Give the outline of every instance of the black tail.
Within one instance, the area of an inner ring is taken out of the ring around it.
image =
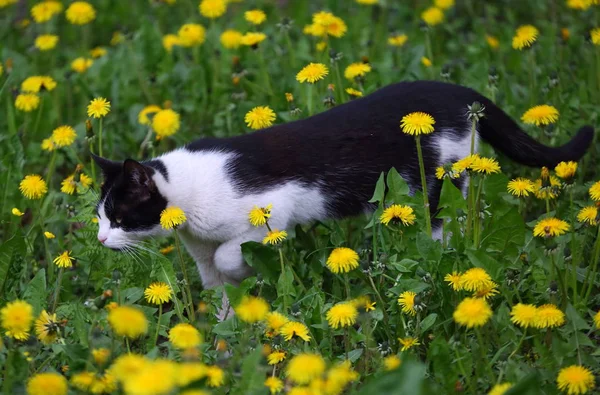
[[[578,132],[568,143],[559,147],[548,147],[538,142],[529,136],[505,113],[491,102],[486,102],[485,117],[481,120],[479,134],[482,138],[496,149],[515,161],[528,166],[537,167],[553,167],[562,161],[577,161],[583,156],[593,140],[594,130],[591,126],[584,126]]]

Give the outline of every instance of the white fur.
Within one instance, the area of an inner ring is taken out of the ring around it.
[[[240,245],[248,241],[261,241],[265,236],[267,231],[265,227],[256,228],[249,223],[248,214],[254,206],[263,207],[271,203],[273,208],[269,222],[271,228],[283,230],[299,223],[326,218],[325,198],[318,187],[308,188],[294,181],[290,181],[259,194],[242,194],[237,191],[226,170],[227,164],[235,158],[234,154],[214,151],[210,152],[191,152],[184,149],[180,149],[160,156],[168,171],[168,181],[157,171],[152,177],[159,191],[165,198],[170,206],[180,207],[186,213],[187,221],[180,228],[181,238],[187,249],[197,263],[198,269],[205,287],[212,288],[227,282],[237,284],[250,274],[250,268],[244,263]],[[99,206],[99,219],[100,225],[99,238],[106,238],[105,245],[114,248],[122,248],[146,236],[160,234],[160,228],[142,232],[125,232],[119,229],[111,229],[104,213],[104,201]]]

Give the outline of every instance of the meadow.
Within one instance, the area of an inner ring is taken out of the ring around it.
[[[421,191],[413,194],[395,169],[381,175],[370,200],[379,208],[370,216],[298,226],[285,232],[269,229],[269,213],[278,207],[257,207],[247,215],[253,225],[265,228],[265,242],[243,244],[244,257],[257,273],[240,284],[203,291],[193,260],[180,245],[176,228],[185,226],[185,214],[173,207],[163,215],[163,226],[175,229],[172,238],[150,240],[126,252],[114,252],[98,243],[96,207],[102,176],[90,153],[117,160],[150,158],[201,137],[227,137],[307,117],[399,81],[434,79],[476,88],[510,114],[530,135],[548,145],[563,145],[582,125],[600,126],[600,2],[596,0],[408,0],[278,1],[256,0],[156,0],[32,1],[0,0],[0,376],[2,393],[35,395],[100,394],[154,395],[257,394],[326,395],[345,394],[592,394],[600,387],[600,275],[598,138],[580,163],[562,163],[551,169],[525,168],[483,145],[479,154],[441,167],[436,174],[444,180],[439,210],[431,215],[444,220],[443,240],[433,240]],[[475,102],[464,110],[474,129],[486,110]],[[221,322],[216,318],[225,292],[236,314]],[[457,177],[469,177],[471,186],[466,197],[450,182]],[[398,115],[398,134],[406,131]]]

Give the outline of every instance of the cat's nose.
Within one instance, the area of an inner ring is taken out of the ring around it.
[[[98,241],[99,239],[100,243],[104,244],[107,239],[107,237],[104,237],[98,236]]]

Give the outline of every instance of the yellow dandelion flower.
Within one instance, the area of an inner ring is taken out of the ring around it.
[[[296,76],[296,80],[301,83],[307,82],[310,83],[314,83],[322,79],[329,74],[329,70],[325,65],[321,63],[311,63],[300,70]]]
[[[358,316],[358,312],[356,308],[352,303],[346,302],[342,302],[337,304],[330,308],[326,314],[326,318],[329,324],[332,328],[337,329],[340,327],[344,327],[354,325]]]
[[[158,137],[162,138],[170,136],[174,134],[179,130],[180,126],[180,115],[176,112],[171,109],[164,109],[155,113],[152,119],[152,128]]]
[[[562,220],[552,217],[548,218],[545,218],[539,221],[535,226],[533,232],[534,236],[541,237],[552,237],[559,236],[565,233],[570,229],[570,225],[566,222]]]
[[[291,359],[286,367],[286,375],[289,379],[298,384],[307,384],[324,373],[325,369],[325,361],[319,354],[304,353],[295,356]]]
[[[207,18],[211,19],[215,19],[220,17],[226,13],[227,7],[227,0],[201,0],[199,7],[199,11],[201,15]]]
[[[353,80],[358,77],[363,77],[372,70],[371,66],[368,63],[359,62],[353,63],[346,67],[344,73],[344,77],[350,80]]]
[[[371,302],[371,299],[367,296],[362,296],[350,301],[355,307],[355,308],[364,310],[365,312],[374,311],[375,309],[376,302]]]
[[[451,8],[455,5],[455,0],[434,0],[434,5],[439,8],[443,10],[445,10]]]
[[[60,268],[71,268],[73,265],[74,258],[70,256],[70,251],[66,250],[68,251],[65,251],[53,260],[53,263],[57,265]]]
[[[148,326],[148,322],[144,314],[140,309],[129,306],[119,306],[109,311],[108,317],[108,321],[112,328],[112,329],[117,336],[123,336],[132,339],[139,337],[147,333]]]
[[[21,93],[16,97],[15,102],[15,106],[18,110],[26,112],[31,112],[35,110],[39,107],[40,99],[38,95],[34,93]]]
[[[66,11],[66,17],[69,22],[73,24],[80,25],[84,25],[89,23],[94,20],[96,16],[96,12],[93,6],[87,2],[79,1],[75,1],[69,6]]]
[[[479,158],[479,154],[472,154],[468,156],[459,160],[452,165],[452,170],[457,173],[459,174],[465,171],[469,171],[472,170],[472,167],[475,161]]]
[[[599,28],[595,28],[590,31],[590,37],[593,44],[597,46],[600,46],[600,26]]]
[[[528,124],[533,124],[537,126],[546,126],[550,124],[556,123],[559,117],[559,112],[555,107],[548,105],[539,105],[529,109],[522,115],[521,120]]]
[[[28,395],[66,395],[68,390],[68,384],[66,378],[58,373],[50,372],[46,372],[42,373],[37,373],[27,380],[26,390]]]
[[[271,395],[277,394],[278,393],[282,391],[284,387],[284,384],[282,380],[274,376],[271,376],[266,379],[264,383],[264,386],[268,388]]]
[[[513,387],[513,383],[499,383],[501,384],[496,384],[488,393],[488,395],[504,395],[507,391]]]
[[[64,194],[72,195],[75,193],[77,185],[75,181],[74,180],[74,175],[72,175],[64,179],[61,183],[61,192],[66,193]]]
[[[192,47],[200,45],[205,42],[206,34],[206,30],[202,25],[198,24],[184,24],[178,31],[179,45],[186,47]]]
[[[244,15],[245,20],[255,25],[259,25],[263,23],[266,19],[266,14],[261,10],[256,9],[254,10],[250,10],[245,12]]]
[[[562,161],[555,168],[556,175],[562,179],[566,181],[570,181],[575,175],[578,166],[577,162],[570,161],[566,162]]]
[[[522,50],[531,46],[536,41],[539,34],[539,30],[535,27],[531,25],[524,25],[519,27],[516,31],[515,35],[512,40],[512,45],[513,49]]]
[[[264,226],[268,220],[271,216],[272,204],[269,204],[265,207],[260,207],[256,206],[249,212],[248,217],[249,221],[253,226],[257,227]]]
[[[283,361],[286,357],[286,353],[282,351],[276,351],[271,353],[267,356],[267,360],[269,365],[275,365]]]
[[[115,376],[117,380],[122,382],[126,380],[130,377],[134,376],[141,372],[150,362],[140,355],[132,354],[127,353],[120,356],[115,359],[108,371]]]
[[[50,151],[49,152],[53,151],[57,148],[52,139],[53,138],[47,138],[42,141],[41,148],[46,151]]]
[[[403,352],[408,350],[413,347],[417,346],[421,344],[418,340],[417,338],[407,337],[403,338],[398,338],[399,342],[401,345],[401,351]]]
[[[25,198],[30,199],[39,199],[45,195],[48,190],[46,182],[38,175],[28,175],[20,182],[19,189]]]
[[[384,369],[387,371],[391,371],[396,369],[401,366],[401,361],[399,357],[396,355],[390,355],[392,356],[385,357],[383,361],[384,365]]]
[[[471,164],[471,169],[476,172],[488,175],[498,173],[502,170],[501,169],[498,163],[495,159],[483,157],[479,157],[474,160],[472,166]]]
[[[460,177],[460,173],[454,170],[452,166],[446,165],[442,166],[440,166],[436,168],[436,173],[435,171],[436,177],[437,179],[441,180],[445,178],[455,179]]]
[[[125,37],[121,32],[117,31],[115,33],[114,31],[110,41],[110,45],[115,46],[119,44],[125,40]]]
[[[596,313],[593,318],[596,329],[600,329],[600,311]]]
[[[108,53],[107,52],[106,48],[102,47],[95,47],[89,51],[90,56],[95,59],[100,58],[106,55]]]
[[[287,232],[284,230],[281,231],[277,229],[273,229],[272,231],[268,231],[266,236],[263,239],[262,243],[266,245],[267,244],[275,245],[280,243],[287,238]]]
[[[21,87],[21,91],[25,92],[34,93],[38,93],[43,89],[49,91],[51,91],[55,89],[57,85],[56,81],[50,76],[32,76],[27,78],[22,82]]]
[[[435,7],[430,7],[421,13],[421,19],[429,26],[435,26],[443,22],[444,18],[444,14],[441,8]]]
[[[493,282],[488,286],[477,290],[473,293],[473,297],[477,298],[481,298],[488,299],[499,294],[498,288],[498,284],[497,284]]]
[[[454,291],[458,291],[462,290],[461,280],[462,274],[455,271],[452,272],[445,275],[444,280]]]
[[[168,207],[161,212],[160,218],[160,222],[162,227],[167,230],[173,229],[187,221],[185,214],[181,208],[173,206],[170,207]]]
[[[481,298],[466,298],[459,303],[453,314],[454,321],[461,325],[469,328],[483,326],[492,317],[492,311],[485,299]]]
[[[42,51],[46,51],[51,50],[55,48],[60,38],[56,35],[48,34],[43,34],[45,35],[40,35],[36,38],[34,43],[35,47]]]
[[[572,9],[583,11],[584,11],[591,7],[593,3],[593,0],[567,0],[566,2],[568,7]]]
[[[305,341],[309,341],[311,339],[308,328],[303,323],[293,321],[289,321],[281,327],[279,332],[283,336],[286,341],[291,341],[295,336]]]
[[[474,292],[490,288],[494,284],[490,276],[484,269],[477,267],[469,269],[462,274],[460,280],[460,284],[461,288],[467,291]]]
[[[346,359],[346,361],[339,363],[332,367],[327,372],[324,387],[324,392],[327,394],[341,394],[344,392],[344,388],[350,383],[357,380],[359,378],[359,374],[352,369],[350,361]]]
[[[400,306],[403,313],[408,314],[413,316],[416,315],[415,304],[415,299],[417,295],[415,292],[410,291],[406,291],[401,293],[397,301]]]
[[[160,111],[161,111],[161,107],[157,105],[149,105],[145,107],[138,113],[138,123],[142,124],[143,125],[149,125],[151,121],[150,120],[149,115],[151,115],[155,114]]]
[[[510,181],[507,185],[507,191],[513,195],[520,197],[524,197],[529,196],[529,193],[533,193],[536,189],[534,184],[531,180],[524,178],[517,178]]]
[[[96,348],[98,349],[93,349],[91,352],[94,360],[96,364],[101,366],[105,364],[108,360],[111,354],[110,350],[106,348]]]
[[[589,189],[589,194],[592,200],[596,201],[596,202],[600,201],[600,181],[596,181]]]
[[[235,49],[239,47],[242,43],[243,34],[236,30],[229,29],[223,32],[220,36],[220,41],[223,46],[228,49]]]
[[[550,199],[555,199],[558,195],[560,191],[561,183],[558,178],[554,176],[551,176],[547,178],[550,181],[544,181],[541,179],[537,179],[534,184],[535,188],[535,194],[536,198],[543,200]]]
[[[282,314],[278,312],[270,312],[266,315],[265,320],[268,328],[276,333],[287,323],[289,322],[289,319]]]
[[[60,325],[57,319],[56,313],[50,314],[45,310],[43,310],[35,322],[35,330],[37,338],[44,344],[49,344],[55,341],[59,334]]]
[[[570,395],[581,394],[587,393],[595,387],[595,378],[592,371],[580,365],[571,365],[571,366],[561,369],[557,377],[557,386],[559,390],[566,392]]]
[[[303,30],[303,33],[307,35],[311,35],[317,37],[321,37],[326,35],[326,28],[322,25],[313,23],[313,24],[306,25]]]
[[[263,298],[251,296],[244,296],[239,305],[234,308],[236,314],[243,322],[252,323],[258,322],[264,320],[266,316],[269,311],[269,306]]]
[[[340,38],[344,36],[347,31],[347,26],[345,22],[340,18],[330,13],[326,12],[319,12],[314,14],[313,15],[313,25],[318,26],[318,28],[315,28],[315,33],[321,33],[320,36],[327,35],[333,37]]]
[[[346,273],[357,268],[359,265],[359,255],[353,250],[349,248],[345,247],[338,247],[333,250],[329,256],[326,262],[328,269],[332,272],[336,274],[342,273]]]
[[[102,97],[98,97],[93,99],[90,103],[87,108],[87,113],[88,117],[101,118],[108,114],[110,111],[111,105],[109,101]]]
[[[388,38],[388,44],[392,46],[398,47],[402,47],[407,42],[408,38],[409,37],[405,34],[395,34],[397,35],[393,35]]]
[[[174,34],[167,34],[162,37],[162,44],[164,49],[168,52],[172,52],[173,47],[181,45],[181,42],[179,36]]]
[[[173,291],[169,285],[163,282],[156,282],[151,284],[145,289],[144,294],[145,298],[147,302],[152,304],[159,305],[166,303],[170,301],[173,295]]]
[[[294,97],[292,93],[286,92],[285,95],[286,100],[289,104],[290,103],[294,101]]]
[[[216,366],[208,366],[206,369],[206,375],[208,379],[207,382],[210,387],[219,387],[223,385],[225,377],[225,372],[220,368]]]
[[[352,97],[362,97],[363,95],[364,94],[360,91],[353,88],[347,88],[346,87],[345,92]]]
[[[534,320],[533,326],[539,329],[557,327],[563,325],[565,322],[565,314],[554,305],[552,304],[546,304],[537,308],[537,312],[536,316]]]
[[[202,342],[202,338],[200,332],[196,328],[189,324],[185,323],[181,323],[174,326],[169,332],[169,341],[177,348],[182,350],[192,348],[198,347]]]
[[[58,1],[43,1],[34,5],[31,9],[31,15],[33,19],[36,23],[41,23],[49,21],[53,16],[61,12],[63,8],[63,4]]]
[[[518,303],[519,304],[514,305],[510,312],[511,318],[511,322],[523,328],[533,327],[536,321],[538,308],[535,305]]]
[[[168,394],[173,392],[177,385],[178,373],[178,368],[175,362],[162,359],[146,363],[140,371],[136,374],[126,378],[123,382],[124,394],[147,395],[151,395]]]
[[[13,208],[11,211],[12,214],[19,217],[24,215],[23,211],[22,213],[18,208]]]
[[[192,383],[205,377],[207,372],[206,365],[198,362],[185,362],[178,365],[178,376],[176,379],[178,386],[183,387],[187,386]]]
[[[241,39],[241,44],[246,46],[255,47],[267,38],[266,34],[258,32],[249,32],[245,34],[244,34]]]
[[[71,69],[76,72],[81,74],[85,72],[92,66],[93,62],[93,60],[89,58],[79,57],[72,61],[71,65]]]
[[[490,35],[486,35],[486,41],[490,48],[495,49],[497,49],[499,46],[499,40],[495,37]]]
[[[248,127],[256,130],[261,129],[272,126],[273,122],[276,118],[276,114],[270,107],[266,106],[256,106],[246,114],[244,119]]]
[[[413,225],[416,219],[413,209],[408,206],[395,204],[385,209],[380,217],[380,222],[388,227],[390,223],[400,223],[405,226]]]
[[[598,207],[594,206],[588,206],[581,209],[578,214],[577,219],[579,222],[586,223],[589,225],[594,226],[598,225]]]
[[[71,145],[75,140],[77,136],[75,131],[72,127],[67,125],[62,125],[64,126],[60,126],[53,130],[52,135],[52,140],[56,147],[66,147]]]
[[[379,0],[357,0],[355,1],[359,4],[368,5],[372,5],[377,4]]]
[[[0,310],[0,324],[5,331],[6,336],[19,340],[27,340],[29,336],[29,332],[33,319],[33,307],[27,302],[20,300],[15,300],[8,303]]]
[[[434,126],[435,122],[434,118],[430,115],[426,113],[422,112],[414,112],[403,116],[401,121],[400,126],[405,134],[416,136],[423,134],[431,134],[434,130]]]

